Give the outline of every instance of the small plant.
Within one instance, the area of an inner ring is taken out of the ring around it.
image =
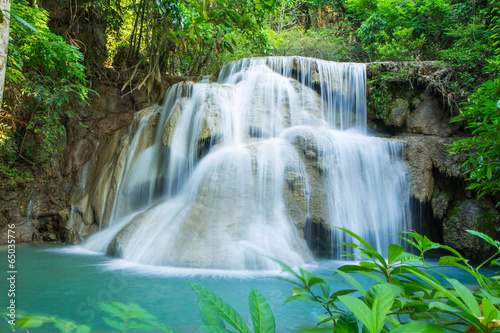
[[[224,321],[238,332],[243,333],[251,333],[249,328],[238,313],[224,301],[213,293],[203,287],[193,283],[188,283],[198,296],[199,300],[199,309],[202,320],[205,326],[200,327],[199,330],[216,333],[223,332],[232,332],[225,328]],[[249,296],[249,304],[253,327],[255,333],[274,333],[276,328],[274,316],[270,307],[266,300],[256,289],[251,288]]]

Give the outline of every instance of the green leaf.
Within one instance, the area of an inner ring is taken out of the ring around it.
[[[340,275],[346,280],[354,287],[364,296],[366,294],[366,290],[365,289],[355,278],[341,270],[339,269],[343,267],[340,267],[336,272],[335,274],[339,274]]]
[[[224,322],[223,321],[218,314],[218,312],[216,311],[209,305],[205,302],[203,300],[199,299],[198,301],[198,305],[202,322],[207,326],[211,326],[216,327],[225,328]]]
[[[303,283],[304,283],[304,281],[294,270],[284,263],[276,259],[270,257],[266,257],[281,266],[282,270],[282,272],[284,272],[288,273],[292,275]]]
[[[482,239],[498,249],[500,249],[500,242],[492,239],[491,237],[481,232],[474,230],[465,230],[469,233]]]
[[[366,252],[378,259],[381,264],[386,268],[387,268],[387,264],[384,259],[382,255],[375,250],[368,242],[353,232],[348,230],[344,228],[336,227],[336,228],[341,230],[350,235],[357,240],[366,247]]]
[[[482,301],[482,306],[484,319],[486,323],[490,323],[494,320],[498,319],[499,312],[487,298],[483,298]]]
[[[389,264],[391,264],[395,262],[401,254],[405,252],[405,248],[403,246],[396,244],[390,244],[388,248],[388,260]]]
[[[276,325],[275,324],[275,320],[271,309],[269,305],[263,296],[255,288],[251,288],[249,299],[250,310],[254,329],[254,333],[274,333]]]
[[[202,300],[209,305],[216,311],[219,313],[220,317],[239,332],[242,333],[250,333],[249,329],[241,317],[236,311],[220,298],[205,288],[196,284],[192,283],[188,283],[193,290],[198,296]]]
[[[358,299],[351,296],[340,296],[339,299],[354,315],[357,319],[361,321],[370,333],[379,333],[376,330],[376,324],[373,317],[372,312],[365,303]]]
[[[339,318],[337,322],[337,328],[335,332],[336,333],[358,333],[359,331],[357,320],[352,311],[345,311]]]
[[[437,325],[429,323],[417,322],[412,322],[407,324],[396,327],[391,330],[390,333],[423,333],[421,332],[430,333],[446,333],[446,331],[441,327]]]
[[[476,317],[478,317],[482,316],[480,308],[477,301],[470,290],[457,280],[455,279],[447,279],[447,281],[451,283],[454,288],[458,293],[467,306],[472,312]]]
[[[368,305],[371,306],[374,323],[376,330],[376,332],[380,332],[384,326],[385,322],[385,317],[389,311],[390,311],[395,299],[395,296],[393,290],[390,285],[386,284],[375,285],[369,289],[365,297],[365,299]]]
[[[324,297],[327,298],[330,296],[330,291],[329,284],[325,282],[326,283],[321,283],[320,286],[322,290]]]
[[[15,322],[16,326],[19,326],[23,328],[34,328],[42,326],[44,323],[49,322],[42,317],[34,315],[31,316],[27,316],[20,319]]]
[[[463,260],[463,258],[461,258],[454,256],[443,256],[439,258],[439,265],[453,265]]]
[[[459,311],[458,309],[449,305],[439,302],[431,302],[429,305],[429,309],[435,308],[440,310],[454,313]]]
[[[127,325],[122,321],[116,320],[118,319],[104,317],[102,319],[106,325],[121,331],[126,331],[127,329]]]

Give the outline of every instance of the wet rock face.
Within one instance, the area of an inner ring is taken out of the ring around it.
[[[404,125],[410,112],[410,104],[407,100],[400,98],[396,98],[389,106],[389,112],[386,119],[384,120],[385,124],[393,126],[400,127]]]
[[[470,234],[465,230],[477,230],[487,234],[496,240],[498,233],[497,231],[498,217],[499,212],[495,209],[491,203],[483,200],[480,201],[470,200],[465,200],[454,207],[445,219],[443,223],[444,240],[445,244],[465,253],[467,257],[479,260],[486,258],[492,250],[492,246],[475,236]]]
[[[443,176],[458,178],[463,178],[463,169],[462,164],[466,158],[464,154],[451,155],[447,152],[448,146],[456,139],[433,136],[402,136],[397,138],[406,143],[405,158],[407,163],[411,185],[411,196],[423,202],[431,200],[433,195],[435,182],[433,173],[433,169],[437,169]]]
[[[145,149],[152,144],[159,118],[159,105],[144,109],[136,114],[130,128],[118,131],[95,150],[90,160],[82,167],[80,189],[74,192],[73,199],[73,208],[70,221],[67,226],[68,230],[75,234],[72,238],[78,240],[78,237],[83,237],[93,234],[101,228],[106,227],[112,212],[112,205],[106,204],[115,200],[120,176],[125,163],[128,149],[132,143],[131,139],[142,123],[140,134],[132,144]],[[130,157],[134,160],[138,158],[137,154]]]
[[[430,91],[426,90],[420,103],[415,103],[415,110],[408,116],[407,125],[408,132],[419,134],[434,135],[442,137],[450,137],[456,130],[456,126],[449,124],[451,118],[448,112],[444,109],[442,105]]]
[[[0,190],[0,244],[7,244],[9,226],[13,224],[17,243],[30,242],[60,242],[64,240],[65,236],[65,224],[67,220],[64,210],[66,203],[66,191],[70,192],[70,188],[67,184],[61,183],[55,183],[53,184],[44,184],[40,187],[34,186],[27,188],[20,188],[16,190],[8,189]]]

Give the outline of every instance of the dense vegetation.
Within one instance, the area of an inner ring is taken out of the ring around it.
[[[497,104],[499,93],[498,75],[500,27],[498,0],[422,0],[408,1],[386,0],[244,0],[231,1],[215,0],[148,1],[144,0],[91,0],[63,1],[58,4],[23,0],[12,0],[9,53],[5,96],[0,117],[0,176],[2,186],[30,180],[32,171],[49,166],[65,148],[63,139],[68,117],[82,117],[82,109],[91,91],[87,80],[91,81],[105,68],[113,67],[128,78],[122,88],[124,92],[140,88],[148,90],[165,75],[196,75],[213,73],[220,65],[242,57],[272,55],[301,55],[339,61],[414,61],[437,60],[445,62],[455,70],[455,78],[446,84],[448,96],[452,96],[463,112],[455,121],[466,121],[475,138],[453,145],[452,152],[463,150],[472,151],[469,162],[469,175],[479,193],[495,193],[499,188],[499,108]],[[51,11],[51,16],[42,8],[45,4]],[[83,35],[84,27],[91,32]]]

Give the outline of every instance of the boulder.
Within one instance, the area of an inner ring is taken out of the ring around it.
[[[468,199],[459,203],[453,207],[447,217],[443,222],[443,233],[444,243],[459,251],[464,252],[467,257],[479,260],[485,260],[493,249],[491,245],[479,238],[467,232],[466,230],[476,230],[486,234],[494,239],[498,239],[498,219],[499,213],[492,204],[485,200],[478,201],[474,199]]]
[[[409,114],[407,121],[407,128],[408,132],[418,134],[434,135],[442,137],[449,137],[456,131],[457,125],[449,124],[451,116],[445,109],[440,101],[433,93],[428,90],[426,90],[420,103],[416,103],[414,111]]]
[[[397,98],[390,103],[388,113],[386,119],[384,119],[384,124],[392,126],[400,127],[404,125],[408,116],[410,112],[410,106],[407,100],[401,98]]]
[[[405,159],[408,170],[411,186],[410,196],[424,202],[430,201],[433,197],[434,187],[433,169],[435,168],[441,173],[447,176],[460,178],[464,177],[462,164],[466,160],[466,156],[462,153],[453,155],[449,154],[447,145],[460,138],[443,138],[436,136],[402,136],[397,138],[405,143]]]

